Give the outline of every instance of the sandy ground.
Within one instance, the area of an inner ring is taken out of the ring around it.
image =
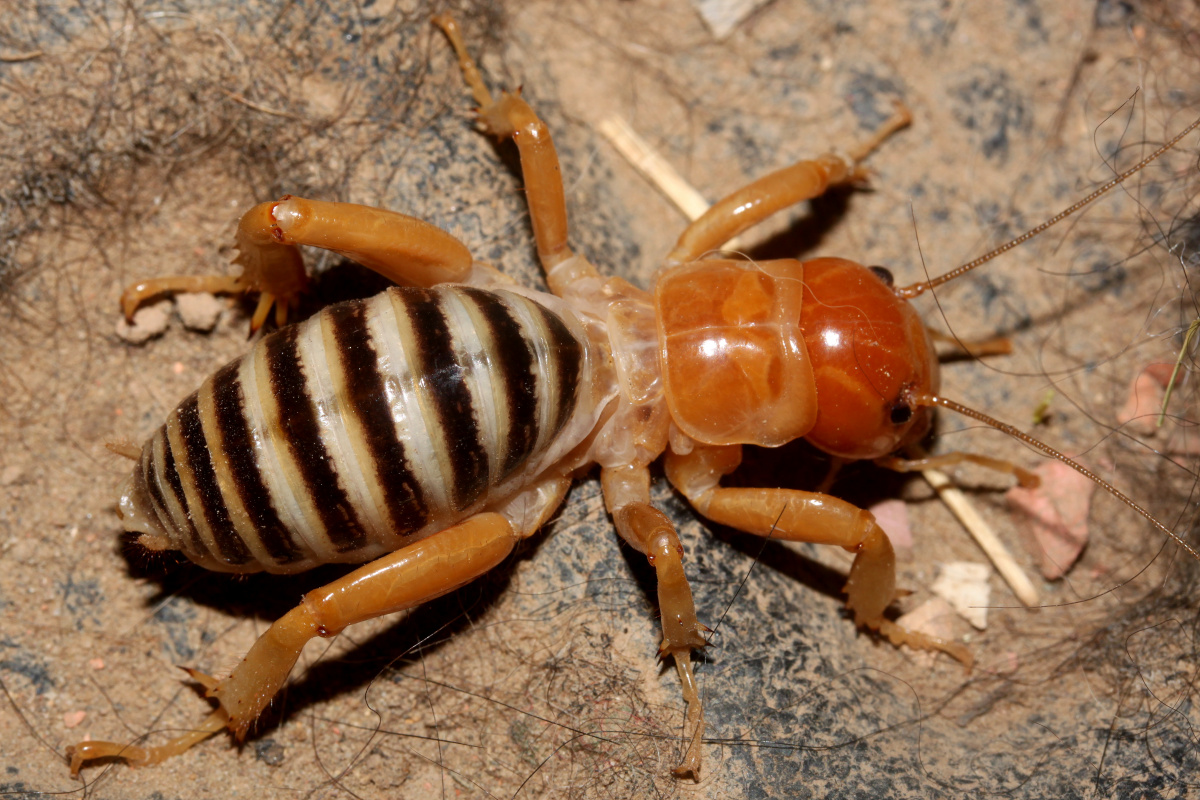
[[[705,524],[662,484],[654,498],[680,525],[701,618],[719,631],[698,672],[710,724],[700,784],[672,780],[683,706],[673,669],[659,664],[651,572],[613,534],[593,478],[578,482],[558,518],[488,579],[395,620],[373,622],[305,650],[291,688],[240,750],[223,734],[157,768],[91,767],[72,780],[62,754],[81,737],[129,740],[188,727],[206,708],[173,664],[223,675],[269,622],[337,569],[291,578],[232,579],[121,547],[113,499],[128,467],[104,442],[144,439],[207,374],[245,349],[245,309],[231,306],[211,335],[172,326],[162,337],[135,347],[115,336],[120,288],[140,276],[228,271],[232,230],[242,209],[285,192],[383,205],[433,221],[460,236],[477,256],[532,284],[539,282],[512,148],[496,148],[472,127],[469,98],[427,7],[400,2],[240,4],[183,0],[167,9],[135,3],[94,9],[51,3],[0,24],[0,102],[4,107],[0,270],[0,682],[0,796],[63,793],[100,798],[565,797],[1182,797],[1195,779],[1193,610],[1160,536],[1109,498],[1097,499],[1086,556],[1064,582],[1036,582],[1046,608],[1027,613],[994,574],[987,631],[956,623],[978,659],[972,675],[947,658],[923,659],[859,633],[841,611],[841,562],[810,548],[767,543]],[[903,284],[943,272],[1051,215],[1111,175],[1105,156],[1126,167],[1196,115],[1194,42],[1180,36],[1180,8],[1107,2],[767,2],[719,42],[685,0],[651,2],[518,3],[458,9],[491,84],[522,87],[556,134],[568,190],[574,244],[604,270],[646,284],[685,222],[595,131],[608,114],[622,115],[711,200],[766,171],[864,137],[902,97],[917,120],[871,158],[872,185],[802,207],[751,242],[755,256],[839,255],[889,267]],[[920,301],[931,325],[965,337],[1012,336],[1014,356],[946,366],[946,394],[1028,429],[1043,400],[1050,410],[1034,435],[1081,457],[1172,525],[1189,530],[1189,461],[1113,422],[1141,365],[1173,357],[1190,304],[1195,139],[1075,222]],[[834,488],[859,503],[904,497],[917,541],[899,567],[904,609],[926,600],[939,562],[984,560],[924,484],[856,466]],[[937,446],[985,452],[1035,467],[1040,457],[1001,434],[944,416]],[[805,449],[760,454],[743,480],[802,485],[823,469]],[[962,468],[959,479],[1004,538],[1019,547],[997,475]],[[360,272],[324,258],[314,304],[379,288]]]

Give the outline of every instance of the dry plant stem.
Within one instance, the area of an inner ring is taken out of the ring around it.
[[[1008,337],[1002,336],[967,341],[940,332],[932,329],[927,329],[932,340],[952,345],[955,349],[972,357],[980,357],[1000,355],[1009,355],[1013,352],[1012,341]]]
[[[1200,318],[1191,322],[1188,327],[1177,357],[1174,367],[1167,383],[1159,415],[1156,421],[1156,427],[1161,428],[1165,420],[1167,408],[1176,383],[1185,355],[1189,352],[1191,342],[1200,326]]]
[[[667,199],[679,208],[689,220],[696,220],[706,212],[710,205],[701,193],[695,188],[622,118],[614,115],[604,119],[597,128],[627,161],[654,187]],[[736,238],[729,241],[724,247],[728,250],[737,250],[740,244]]]
[[[44,51],[39,50],[24,53],[10,54],[0,54],[0,62],[7,63],[16,63],[38,59],[44,55]]]
[[[632,162],[653,186],[665,196],[690,219],[694,221],[704,214],[694,200],[700,194],[692,187],[663,159],[655,154],[652,147],[627,124],[617,118],[610,118],[601,127],[601,131],[621,154]],[[1036,604],[1038,595],[1031,582],[1020,569],[1011,555],[971,505],[964,494],[951,485],[948,478],[934,469],[922,472],[947,505],[994,562],[998,570],[1020,600],[1027,605]],[[884,138],[876,135],[867,143],[851,151],[861,160]],[[912,119],[901,112],[883,130],[889,134]]]
[[[1038,593],[1030,580],[1018,564],[1008,549],[978,512],[969,502],[964,493],[953,484],[948,476],[936,469],[922,469],[921,474],[985,553],[1018,599],[1027,606],[1037,605],[1039,598]],[[919,459],[929,456],[918,446],[910,446],[910,454]]]

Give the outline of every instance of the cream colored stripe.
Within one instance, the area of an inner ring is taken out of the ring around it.
[[[259,462],[265,482],[276,506],[279,517],[294,534],[297,545],[311,551],[317,564],[334,562],[338,555],[326,532],[305,481],[291,453],[281,422],[279,406],[271,388],[269,368],[262,339],[256,346],[251,357],[246,362],[253,361],[253,383],[243,380],[243,388],[254,385],[258,403],[246,404],[256,412],[249,417],[253,436],[257,442],[261,436],[263,460]]]
[[[431,417],[426,415],[408,354],[416,350],[407,310],[400,290],[392,289],[378,298],[378,308],[369,317],[372,338],[380,349],[380,365],[384,378],[386,396],[398,436],[405,445],[412,473],[422,489],[429,520],[422,531],[440,530],[449,518],[447,511],[449,504],[448,484],[437,452],[443,437],[434,437],[429,429]]]
[[[169,416],[166,424],[167,438],[173,456],[176,469],[189,509],[196,509],[197,513],[188,516],[208,552],[202,560],[210,562],[215,558],[219,561],[220,550],[216,547],[215,540],[203,510],[203,505],[196,483],[193,470],[181,433],[178,407]]]
[[[363,439],[363,433],[352,410],[342,406],[339,398],[347,398],[344,373],[331,321],[327,314],[320,314],[312,324],[307,325],[298,342],[300,356],[307,379],[307,390],[316,407],[321,437],[339,481],[367,538],[366,547],[342,555],[343,560],[352,555],[365,556],[382,553],[381,543],[390,538],[390,525],[374,473],[373,459]]]
[[[487,455],[488,463],[487,489],[492,487],[502,461],[504,448],[507,441],[507,401],[504,391],[503,378],[496,363],[489,358],[493,342],[485,340],[487,324],[477,313],[474,302],[464,298],[454,288],[447,288],[442,295],[442,306],[445,312],[456,359],[465,364],[464,379],[471,397],[471,404],[478,432],[478,438]],[[505,424],[497,419],[503,411]]]
[[[283,526],[292,533],[292,542],[300,554],[301,562],[284,567],[289,571],[302,569],[302,562],[322,563],[322,555],[315,552],[305,535],[295,533],[307,531],[310,524],[320,527],[319,517],[312,511],[306,512],[287,481],[281,457],[286,460],[288,451],[278,426],[278,412],[269,390],[269,378],[263,377],[264,384],[260,384],[262,346],[256,346],[254,350],[240,361],[238,375],[243,395],[243,410],[260,475],[276,514]],[[267,423],[268,416],[276,421],[273,430]],[[275,410],[268,412],[263,408],[269,403]],[[267,392],[260,391],[260,385],[268,386]]]

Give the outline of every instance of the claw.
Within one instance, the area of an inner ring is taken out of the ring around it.
[[[78,777],[80,770],[85,763],[104,758],[120,758],[133,767],[151,766],[183,752],[227,726],[229,718],[224,709],[219,707],[212,712],[200,726],[159,746],[149,747],[103,741],[82,742],[67,749],[66,756],[69,762],[72,777]],[[216,683],[210,676],[186,670],[207,687],[208,682]]]
[[[691,777],[694,781],[699,782],[702,759],[701,748],[704,729],[704,720],[702,704],[697,691],[689,652],[675,653],[676,668],[682,685],[683,693],[687,706],[685,721],[685,730],[690,728],[691,732],[683,759],[679,765],[674,768],[673,773],[677,778]]]
[[[260,296],[250,323],[250,328],[249,335],[252,336],[260,329],[265,322],[276,299],[271,293],[266,292],[262,292]]]
[[[220,681],[212,676],[189,667],[179,666],[184,671],[195,681],[206,689],[206,696],[212,697]]]

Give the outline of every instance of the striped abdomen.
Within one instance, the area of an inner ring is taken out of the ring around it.
[[[585,347],[558,316],[529,299],[509,292],[447,286],[430,289],[391,289],[371,299],[334,305],[311,319],[263,338],[249,353],[214,374],[176,409],[144,448],[122,508],[128,515],[158,519],[146,533],[204,566],[215,570],[293,572],[326,562],[368,560],[456,522],[522,485],[574,411]],[[128,512],[141,502],[142,514]]]

